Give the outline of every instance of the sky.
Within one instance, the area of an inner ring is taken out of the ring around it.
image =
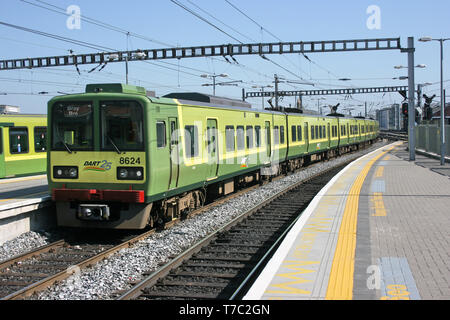
[[[2,0],[0,13],[0,60],[6,59],[68,55],[70,49],[76,54],[113,50],[128,50],[243,43],[367,39],[400,37],[402,47],[407,47],[407,37],[414,37],[415,53],[415,65],[422,64],[427,67],[415,69],[415,82],[425,84],[423,92],[428,95],[437,94],[436,102],[440,99],[440,53],[438,41],[418,42],[419,37],[450,38],[450,0],[417,1],[413,0],[318,0],[314,1],[298,0],[133,0],[124,1],[100,0]],[[394,69],[397,65],[407,66],[407,54],[396,50],[366,52],[308,53],[309,61],[300,54],[268,55],[271,61],[265,60],[258,55],[236,56],[236,62],[227,62],[223,57],[175,59],[129,63],[129,84],[142,86],[160,96],[173,92],[199,92],[212,94],[212,80],[200,76],[204,74],[227,74],[226,78],[217,77],[217,82],[239,81],[232,85],[216,85],[216,95],[240,99],[243,91],[259,91],[261,86],[273,85],[275,74],[289,82],[279,83],[279,90],[300,90],[373,87],[407,85],[407,80],[392,79],[407,75],[407,69]],[[125,83],[125,63],[110,63],[105,68],[92,70],[96,65],[79,65],[80,75],[74,66],[0,71],[0,104],[19,106],[22,113],[47,113],[47,102],[55,95],[83,92],[88,83]],[[397,93],[361,94],[302,98],[305,107],[317,110],[317,105],[327,112],[327,106],[340,103],[338,111],[351,110],[353,116],[364,112],[365,102],[370,111],[402,102],[403,98]],[[62,41],[7,26],[1,23],[5,23],[89,43],[93,48]],[[444,43],[444,81],[444,88],[450,88],[449,41]],[[255,109],[262,109],[262,98],[247,99]],[[285,97],[279,104],[283,106],[295,105],[294,98]],[[75,19],[73,8],[79,10],[82,19]]]

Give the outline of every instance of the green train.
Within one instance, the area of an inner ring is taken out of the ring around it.
[[[212,198],[230,193],[245,183],[262,181],[278,174],[292,171],[311,161],[326,159],[373,142],[378,137],[378,123],[372,120],[338,117],[317,116],[253,109],[246,102],[192,93],[177,93],[158,98],[148,97],[144,88],[121,84],[88,84],[85,93],[55,97],[48,102],[49,140],[47,163],[49,188],[56,205],[58,226],[139,229],[160,224],[180,217],[203,204],[206,198]]]
[[[23,114],[2,114],[0,117],[0,178],[5,178],[30,175],[42,173],[46,173],[47,141],[47,115]]]

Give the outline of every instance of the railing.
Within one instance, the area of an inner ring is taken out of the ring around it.
[[[440,155],[441,153],[440,147],[441,145],[441,135],[440,126],[434,125],[418,125],[415,130],[416,136],[416,148],[422,150]],[[446,125],[445,127],[446,153],[445,151],[446,156],[450,156],[450,125]]]

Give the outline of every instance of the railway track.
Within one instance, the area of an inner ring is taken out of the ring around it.
[[[143,300],[152,299],[158,300],[167,299],[233,299],[238,298],[245,293],[245,288],[250,284],[252,279],[273,253],[286,233],[309,203],[330,179],[347,164],[330,169],[294,185],[244,213],[235,219],[228,225],[212,234],[178,256],[155,272],[147,273],[147,277],[117,298],[122,300],[135,299]]]
[[[230,292],[241,286],[245,278],[255,273],[255,267],[262,263],[262,257],[269,254],[298,215],[328,180],[345,165],[339,165],[293,186],[245,213],[233,221],[230,225],[211,235],[196,246],[144,280],[128,292],[120,297],[121,299],[140,298],[224,299],[230,297]],[[73,274],[106,258],[123,248],[130,247],[135,243],[158,231],[154,229],[135,236],[128,235],[128,240],[119,240],[116,235],[103,236],[105,240],[101,241],[95,236],[78,235],[77,240],[72,239],[60,240],[0,263],[0,300],[24,299],[65,279]],[[191,212],[187,217],[191,217],[258,187],[256,184],[224,197]],[[181,220],[175,220],[165,224],[166,229]],[[185,288],[194,290],[200,288],[201,292],[194,294]],[[171,270],[178,266],[184,268],[177,271]],[[115,244],[109,239],[116,237]],[[164,280],[160,280],[163,276],[169,276]],[[180,291],[172,295],[173,290]],[[281,179],[282,175],[273,179]],[[156,288],[161,288],[157,294]],[[208,274],[215,277],[208,278]],[[207,288],[207,293],[202,292]]]
[[[0,263],[0,300],[13,300],[26,298],[38,292],[46,289],[55,283],[65,279],[84,268],[88,267],[103,259],[108,257],[123,248],[132,246],[135,243],[146,238],[157,231],[157,229],[153,229],[123,241],[117,240],[118,244],[112,244],[111,238],[117,237],[114,230],[109,237],[104,235],[106,241],[100,241],[99,237],[86,236],[86,234],[79,236],[84,241],[70,240],[66,240],[62,239],[23,254],[14,257]],[[255,184],[227,196],[223,197],[196,210],[189,213],[186,218],[190,218],[226,201],[230,200],[242,194],[258,187],[259,186]],[[173,220],[165,224],[163,228],[169,228],[173,225],[180,222],[180,220]]]
[[[132,245],[136,242],[150,235],[155,230],[153,230],[134,236],[126,236],[126,240],[103,240],[99,240],[99,237],[92,238],[92,236],[83,237],[83,241],[62,239],[10,259],[0,263],[0,300],[8,300],[22,299],[49,287],[58,281],[61,281],[84,268],[94,264],[99,261],[113,254],[121,249]]]
[[[407,141],[408,139],[408,134],[404,132],[396,131],[380,131],[380,137],[382,138],[386,138],[392,140],[396,140]]]

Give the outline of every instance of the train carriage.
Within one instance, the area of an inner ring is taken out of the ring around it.
[[[48,182],[57,211],[57,219],[60,226],[139,229],[174,219],[203,204],[206,198],[231,193],[241,184],[266,179],[283,172],[287,172],[302,166],[304,162],[327,158],[336,154],[339,147],[339,119],[334,117],[310,116],[273,111],[252,110],[248,103],[193,93],[178,93],[159,98],[148,98],[144,88],[119,84],[96,84],[86,86],[86,93],[56,97],[48,102],[49,125]],[[357,119],[346,119],[347,126],[359,124]],[[357,143],[356,134],[351,143]]]
[[[46,115],[29,114],[9,114],[7,115],[0,115],[0,178],[37,174],[46,172],[47,129],[47,119]]]

